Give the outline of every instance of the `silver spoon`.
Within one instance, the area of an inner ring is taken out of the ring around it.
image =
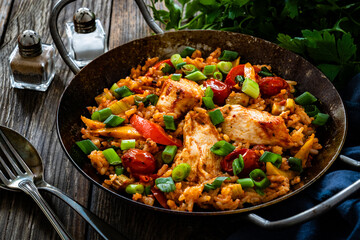
[[[37,151],[31,144],[28,140],[18,133],[6,127],[0,125],[0,130],[2,131],[13,147],[31,170],[34,175],[34,182],[37,188],[41,190],[45,190],[53,194],[61,199],[72,208],[80,215],[105,239],[127,239],[121,234],[112,227],[99,218],[94,214],[84,207],[66,195],[62,191],[55,187],[47,183],[43,178],[43,167],[42,160]],[[8,187],[0,181],[0,188],[13,191],[19,191]]]

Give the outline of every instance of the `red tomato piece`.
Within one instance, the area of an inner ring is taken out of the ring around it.
[[[235,78],[236,76],[241,75],[243,76],[244,74],[244,68],[245,64],[241,64],[231,69],[226,78],[224,82],[226,84],[231,87],[235,85],[236,85]]]
[[[170,66],[174,67],[173,64],[172,64],[170,59],[165,59],[167,60],[163,60],[155,64],[153,67],[155,70],[158,70],[161,65],[165,63],[169,64]],[[149,76],[151,75],[148,71],[145,75],[145,76]]]
[[[258,83],[262,95],[267,96],[273,96],[279,93],[283,89],[288,89],[289,87],[288,83],[282,78],[280,77],[263,77],[265,78],[261,78]]]
[[[203,84],[204,87],[208,87],[209,86],[212,90],[214,94],[213,100],[215,104],[220,105],[224,105],[225,103],[226,98],[228,97],[231,92],[231,91],[230,87],[226,84],[218,80],[214,79],[210,79],[206,81]]]
[[[152,139],[155,142],[164,145],[175,145],[181,148],[182,144],[181,140],[172,137],[167,134],[166,133],[164,129],[158,124],[154,123],[139,116],[135,114],[129,119],[131,124],[143,137],[147,139],[148,138]]]
[[[156,168],[156,161],[152,154],[146,151],[145,151],[138,149],[129,149],[122,157],[122,162],[124,167],[126,168],[130,168],[131,173],[138,174],[150,174],[155,172]]]
[[[156,199],[160,204],[163,207],[167,209],[169,208],[167,204],[167,200],[164,194],[164,193],[159,190],[155,188],[152,188],[151,191]]]
[[[259,157],[257,155],[254,150],[248,149],[235,149],[235,150],[222,159],[220,163],[223,170],[227,172],[231,175],[233,175],[233,171],[232,164],[234,160],[234,159],[238,158],[240,154],[243,156],[244,162],[244,168],[238,176],[243,178],[244,177],[249,177],[249,173],[253,170],[261,167],[259,161],[258,162]]]

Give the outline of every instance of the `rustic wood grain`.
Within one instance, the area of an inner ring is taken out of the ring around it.
[[[7,25],[8,20],[10,16],[10,11],[14,0],[2,0],[0,3],[0,45],[2,44]]]

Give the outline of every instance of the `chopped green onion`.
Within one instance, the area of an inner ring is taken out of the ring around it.
[[[186,78],[193,81],[198,81],[203,80],[207,78],[203,73],[199,71],[195,71],[195,72],[189,74],[184,77]]]
[[[266,151],[265,151],[259,159],[260,162],[271,162],[274,166],[278,168],[280,167],[282,163],[282,159],[281,155]]]
[[[210,88],[212,87],[207,87],[205,91],[205,97],[208,97],[213,98],[214,94],[212,89]]]
[[[151,194],[151,187],[149,184],[147,187],[146,185],[144,192],[145,196],[147,196]]]
[[[133,95],[134,93],[126,86],[122,86],[122,87],[115,89],[115,91],[120,97],[121,98],[122,98]]]
[[[204,190],[208,192],[208,191],[216,189],[221,187],[222,183],[226,180],[230,180],[230,178],[228,177],[218,177],[210,184],[208,184],[208,183],[204,185]]]
[[[171,163],[173,160],[176,154],[177,150],[177,146],[173,145],[167,145],[162,153],[162,161],[167,164]]]
[[[162,72],[165,73],[171,73],[175,72],[175,68],[166,63],[164,63],[163,67],[161,69]]]
[[[127,150],[133,148],[135,148],[136,144],[136,140],[134,139],[131,139],[127,140],[122,140],[121,143],[121,147],[120,145],[121,150]]]
[[[112,113],[110,108],[105,108],[100,110],[99,110],[95,112],[91,115],[91,119],[93,120],[97,120],[102,122],[103,121],[107,119],[111,114]]]
[[[176,74],[172,74],[171,79],[175,81],[179,81],[182,75],[183,74],[179,74],[175,73]]]
[[[317,101],[317,98],[307,91],[306,91],[295,99],[295,102],[300,105],[308,105]]]
[[[126,120],[118,116],[112,114],[103,122],[105,123],[107,127],[115,127],[119,125],[125,121]]]
[[[183,68],[181,68],[183,72],[187,75],[188,75],[194,72],[199,71],[193,64],[187,64],[183,66],[181,67]]]
[[[265,194],[263,190],[259,188],[255,188],[256,194],[257,192],[260,196],[264,196],[264,194]]]
[[[134,101],[137,107],[138,106],[139,106],[140,103],[143,103],[144,98],[143,98],[139,96],[135,95],[134,97]]]
[[[122,162],[120,157],[119,156],[115,151],[113,148],[109,148],[107,149],[102,152],[104,156],[111,166],[112,165],[117,165],[121,163]]]
[[[184,62],[181,56],[179,55],[181,54],[176,54],[172,55],[170,59],[172,64],[174,65],[172,66],[177,66],[177,64]]]
[[[260,169],[255,169],[251,171],[249,175],[252,180],[253,180],[254,184],[257,188],[263,189],[267,187],[271,184],[270,180],[269,180],[264,172]],[[260,178],[261,178],[261,180],[257,180]]]
[[[195,50],[194,48],[190,47],[186,47],[185,50],[184,48],[180,54],[180,56],[184,58],[188,56],[191,56]]]
[[[216,65],[208,65],[204,67],[203,73],[206,75],[213,75],[213,74],[216,70]]]
[[[221,54],[219,58],[219,60],[226,61],[233,61],[237,58],[239,54],[238,53],[234,51],[224,50]]]
[[[230,153],[235,150],[235,147],[231,144],[223,140],[217,142],[209,149],[215,154],[221,156],[226,156]]]
[[[235,82],[239,84],[240,85],[241,83],[242,85],[245,80],[245,77],[241,75],[237,75],[235,78]]]
[[[228,62],[222,61],[218,63],[217,66],[217,67],[222,73],[227,74],[229,73],[232,67],[232,63],[230,62]]]
[[[169,115],[163,115],[163,119],[165,124],[165,128],[169,130],[176,130],[175,122],[174,121],[174,117]]]
[[[158,100],[158,96],[155,94],[150,94],[146,96],[143,100],[144,106],[148,106],[150,104],[154,106],[156,105]]]
[[[258,72],[259,75],[263,77],[273,76],[273,74],[267,67],[263,67],[262,66],[261,71]]]
[[[319,125],[317,126],[321,126],[325,125],[325,124],[329,118],[329,115],[327,114],[322,113],[318,113],[315,117],[315,118],[312,122],[312,124]]]
[[[303,171],[302,166],[302,160],[298,158],[293,157],[289,157],[288,159],[288,163],[290,167],[290,170],[296,171],[301,173]]]
[[[178,64],[174,67],[177,69],[177,70],[182,68],[183,66],[187,64],[186,62],[182,62]]]
[[[172,172],[172,178],[175,182],[179,182],[182,181],[187,178],[191,170],[191,166],[189,164],[185,163],[181,163],[174,168]]]
[[[85,140],[84,140],[76,142],[76,145],[87,155],[88,155],[94,150],[99,150],[98,148],[91,140],[87,139]]]
[[[115,166],[115,173],[118,177],[119,176],[123,174],[125,169],[123,168],[125,167],[119,166]]]
[[[214,109],[215,107],[215,105],[212,98],[210,97],[202,97],[203,102],[206,108],[209,109]]]
[[[126,188],[126,190],[125,188],[126,193],[131,194],[135,194],[137,193],[142,194],[144,191],[144,186],[140,184],[129,184]]]
[[[110,91],[113,95],[114,97],[118,99],[119,98],[121,98],[119,97],[121,96],[114,91],[120,87],[116,84],[118,83],[114,83],[110,89]]]
[[[256,98],[259,96],[260,91],[258,83],[257,83],[249,78],[246,78],[244,82],[243,83],[242,87],[242,91],[249,96],[255,99]]]
[[[234,159],[233,163],[232,164],[232,165],[234,176],[236,176],[243,170],[244,166],[244,161],[242,155],[240,154],[238,158]]]
[[[220,81],[222,81],[223,77],[222,73],[220,72],[214,72],[213,77],[214,75],[214,78]]]
[[[237,182],[239,184],[241,184],[242,188],[250,188],[254,187],[254,183],[252,179],[250,178],[244,178],[242,179],[238,179]]]
[[[312,117],[318,114],[320,111],[317,107],[316,105],[306,105],[305,107],[304,105],[305,111],[309,117]]]
[[[217,125],[218,124],[224,122],[224,118],[220,110],[218,109],[215,110],[208,113],[213,124],[213,125]]]
[[[158,187],[160,191],[168,193],[169,192],[175,191],[176,187],[175,188],[175,184],[171,176],[166,178],[157,178],[155,181],[156,186]]]

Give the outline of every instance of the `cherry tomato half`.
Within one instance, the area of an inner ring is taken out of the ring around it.
[[[288,83],[282,78],[280,77],[263,77],[265,78],[261,78],[258,83],[262,95],[269,96],[273,96],[279,93],[283,89],[288,89],[289,87]]]
[[[224,105],[225,103],[226,98],[228,97],[231,92],[231,91],[230,87],[226,84],[218,80],[214,79],[210,79],[206,81],[203,84],[204,87],[208,87],[209,86],[212,90],[214,94],[213,100],[215,104],[220,105]]]
[[[155,172],[156,168],[156,161],[152,154],[146,151],[145,151],[138,149],[129,149],[122,157],[122,162],[124,167],[126,168],[130,168],[131,173],[138,174],[150,174]]]
[[[244,169],[240,172],[239,177],[249,177],[249,173],[253,170],[261,167],[259,161],[258,162],[259,157],[256,154],[254,150],[248,149],[235,149],[234,151],[229,154],[223,159],[222,159],[220,163],[223,170],[227,172],[231,175],[233,175],[233,171],[232,164],[234,160],[234,159],[238,158],[240,154],[243,156],[244,162]]]

